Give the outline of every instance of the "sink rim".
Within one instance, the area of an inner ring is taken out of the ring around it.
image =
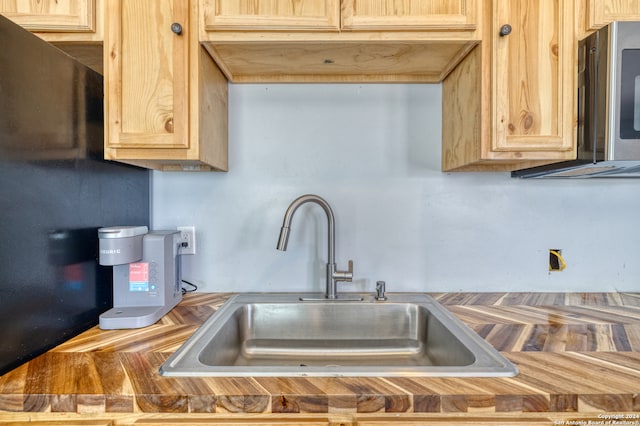
[[[387,293],[387,300],[378,302],[372,294],[364,293],[342,293],[343,299],[331,300],[324,299],[321,293],[240,293],[231,297],[195,331],[183,345],[164,362],[159,371],[161,376],[183,377],[388,377],[512,377],[518,374],[518,368],[432,297],[422,293]],[[327,366],[263,366],[252,365],[246,366],[212,366],[200,362],[200,354],[216,334],[227,322],[237,309],[244,305],[261,303],[280,304],[384,304],[405,303],[421,305],[427,308],[437,319],[445,324],[450,332],[475,355],[475,361],[468,366],[413,366],[372,365],[360,366],[349,365]],[[362,301],[354,301],[353,298],[362,298]],[[310,299],[302,302],[301,298]]]

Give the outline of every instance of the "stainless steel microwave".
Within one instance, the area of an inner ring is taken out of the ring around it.
[[[511,176],[527,178],[571,177],[578,178],[601,177],[640,177],[640,22],[613,22],[580,41],[578,48],[578,108],[577,159],[513,172]]]

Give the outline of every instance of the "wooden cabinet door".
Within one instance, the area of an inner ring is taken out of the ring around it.
[[[354,30],[396,29],[403,30],[475,30],[477,21],[477,5],[476,0],[342,0],[342,28]]]
[[[622,20],[629,21],[636,20],[640,20],[640,0],[588,0],[587,21],[587,29],[597,29],[613,21]]]
[[[338,0],[204,0],[205,26],[208,31],[224,30],[338,30],[340,9]]]
[[[96,0],[45,0],[37,1],[15,0],[2,0],[0,4],[0,13],[27,29],[34,32],[96,32]]]
[[[109,0],[107,11],[107,28],[105,36],[105,67],[109,67],[107,72],[106,115],[107,139],[106,144],[108,148],[188,148],[189,89],[188,78],[189,57],[188,52],[189,2],[181,0]],[[180,35],[172,31],[172,23],[180,23],[183,31]]]
[[[574,101],[576,70],[574,63],[575,52],[574,43],[574,10],[572,1],[544,0],[496,0],[494,3],[492,77],[494,97],[492,102],[495,129],[492,150],[513,152],[540,151],[570,151],[574,145]],[[511,31],[508,35],[500,36],[500,32],[504,25],[510,25]]]

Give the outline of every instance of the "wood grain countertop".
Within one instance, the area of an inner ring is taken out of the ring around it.
[[[622,293],[441,293],[430,294],[520,368],[519,376],[511,378],[286,378],[262,377],[240,378],[172,378],[159,376],[157,368],[230,296],[226,294],[189,294],[172,312],[150,327],[134,330],[101,330],[95,327],[16,369],[0,377],[0,412],[125,413],[491,413],[521,413],[640,412],[640,294]]]

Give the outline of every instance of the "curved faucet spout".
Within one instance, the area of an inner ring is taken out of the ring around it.
[[[326,214],[328,222],[328,252],[327,275],[327,284],[326,297],[330,299],[337,299],[336,285],[338,281],[352,281],[352,261],[349,262],[350,267],[348,271],[337,271],[335,263],[335,221],[333,211],[327,201],[317,195],[307,194],[299,197],[292,202],[287,209],[284,216],[283,223],[276,248],[282,251],[286,251],[290,232],[291,221],[298,207],[308,202],[312,202],[322,207]]]
[[[285,251],[287,250],[289,235],[290,227],[286,226],[287,227],[283,226],[280,233],[277,244],[276,249],[281,251]]]
[[[288,241],[290,233],[290,224],[297,209],[302,205],[309,202],[312,202],[322,207],[326,214],[328,222],[328,263],[335,263],[335,256],[334,252],[335,242],[335,223],[334,214],[329,204],[322,198],[316,195],[311,194],[307,194],[299,197],[290,204],[285,213],[281,230],[278,242],[277,249],[282,251],[286,251],[288,245]]]

